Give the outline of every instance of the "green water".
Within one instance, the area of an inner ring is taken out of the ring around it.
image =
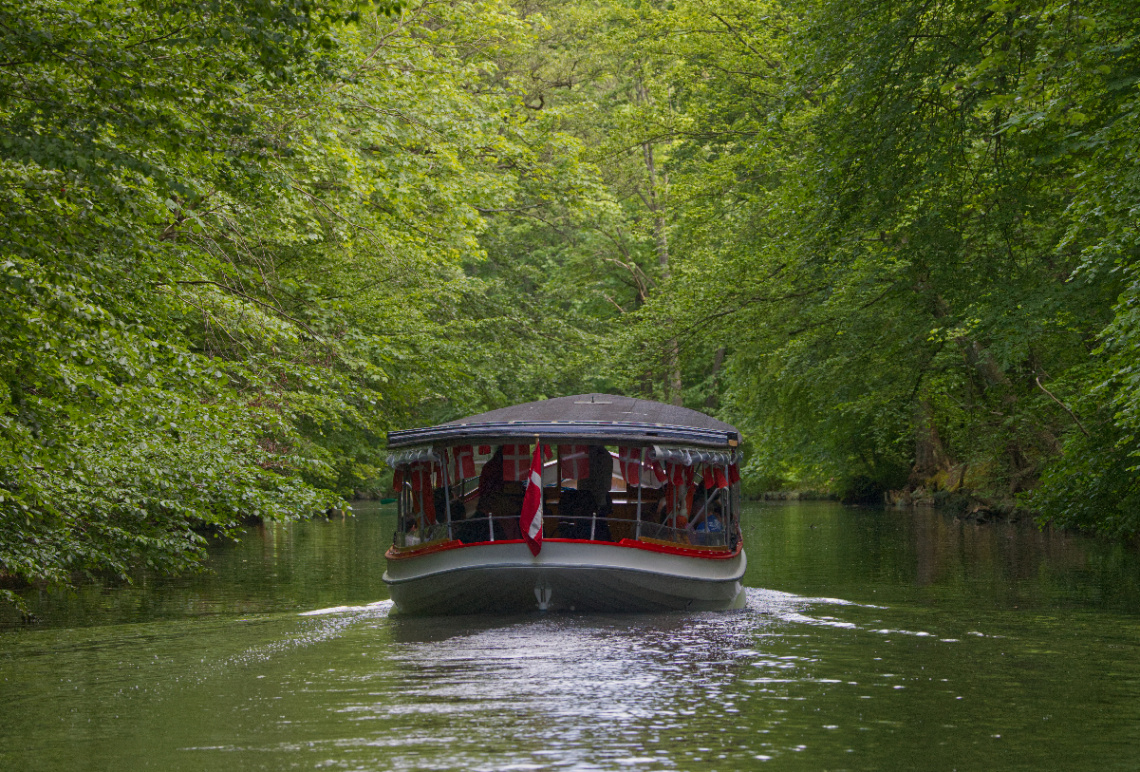
[[[940,514],[848,510],[828,503],[753,507],[746,515],[749,603],[745,611],[720,614],[523,616],[416,620],[391,617],[381,577],[393,513],[364,508],[357,518],[254,529],[240,543],[214,549],[208,575],[178,580],[145,580],[132,587],[86,590],[75,597],[32,597],[39,624],[0,626],[0,770],[267,769],[432,770],[1041,769],[1140,769],[1140,560],[1134,550],[1025,527],[962,525]]]

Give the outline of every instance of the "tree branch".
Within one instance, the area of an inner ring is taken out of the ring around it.
[[[1035,381],[1038,387],[1047,395],[1067,412],[1073,419],[1078,427],[1086,437],[1090,437],[1090,435],[1074,412],[1046,388],[1041,382],[1039,376],[1035,376]]]
[[[282,309],[218,282],[211,280],[179,280],[171,283],[179,285],[212,285],[229,293],[240,297],[273,312],[305,330],[315,340],[323,345],[335,354],[335,350],[323,337],[302,321],[286,313]],[[172,282],[153,282],[157,286],[168,285]]]

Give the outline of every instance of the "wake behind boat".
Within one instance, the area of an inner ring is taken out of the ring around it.
[[[432,427],[390,432],[389,441],[399,519],[384,577],[398,611],[417,615],[540,610],[650,611],[661,610],[722,610],[743,605],[742,579],[746,564],[739,527],[739,434],[734,427],[691,409],[623,396],[587,394],[516,405]]]

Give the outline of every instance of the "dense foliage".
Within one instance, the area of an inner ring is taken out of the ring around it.
[[[1128,535],[1140,529],[1137,423],[1136,285],[1140,60],[1140,20],[1132,3],[896,3],[828,2],[683,2],[615,7],[594,37],[601,50],[622,52],[651,97],[611,139],[636,158],[649,142],[659,148],[657,170],[671,181],[663,228],[670,241],[670,262],[625,329],[626,388],[644,388],[644,373],[654,373],[655,394],[671,394],[670,354],[679,350],[686,402],[717,406],[750,437],[753,484],[813,484],[875,496],[890,488],[971,489],[986,507],[1028,503],[1057,523]],[[647,212],[626,214],[643,227],[657,215],[646,196]],[[624,71],[614,66],[598,83],[619,81]]]
[[[204,530],[227,531],[247,517],[288,518],[320,512],[382,477],[383,432],[496,405],[590,389],[623,390],[717,412],[747,432],[753,486],[968,488],[992,500],[1020,498],[1058,523],[1125,535],[1140,530],[1140,288],[1137,210],[1140,200],[1140,20],[1130,1],[899,3],[837,0],[325,3],[298,0],[0,1],[0,579],[66,584],[80,573],[126,575],[139,564],[181,571],[201,558]]]
[[[510,351],[529,336],[510,312],[485,301],[486,287],[469,279],[463,267],[482,259],[480,210],[500,209],[528,190],[588,185],[593,177],[547,120],[533,118],[488,62],[521,44],[525,32],[514,15],[498,4],[426,5],[410,9],[256,0],[120,3],[41,0],[0,5],[0,268],[0,568],[7,579],[67,584],[78,572],[124,575],[140,563],[165,570],[185,570],[201,557],[204,530],[227,530],[247,518],[284,518],[321,512],[379,475],[384,431],[433,399],[477,406],[495,397],[494,384],[472,381],[464,360],[474,348],[490,359],[487,325],[500,331]]]

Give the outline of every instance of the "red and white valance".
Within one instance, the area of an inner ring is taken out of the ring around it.
[[[726,467],[722,466],[705,465],[702,472],[703,485],[706,489],[719,488],[727,488],[730,484],[728,476],[726,473]]]

